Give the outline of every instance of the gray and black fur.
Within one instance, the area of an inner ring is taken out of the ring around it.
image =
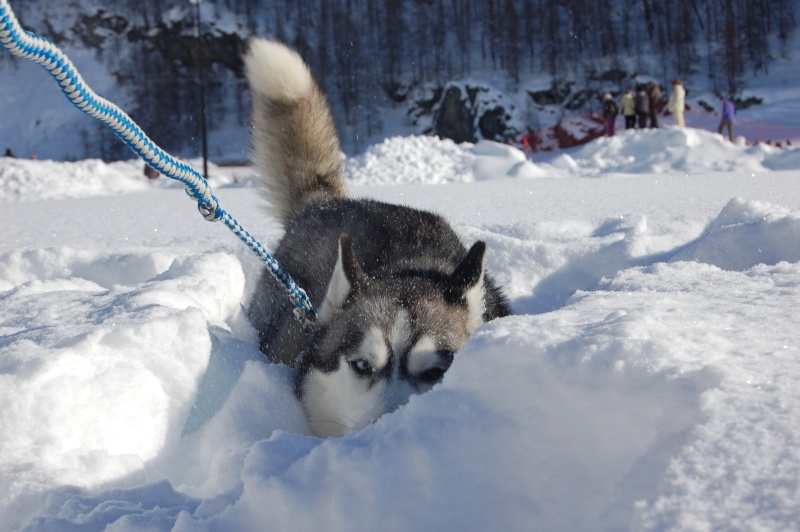
[[[511,313],[508,302],[483,267],[485,244],[478,241],[467,251],[449,224],[438,215],[403,206],[347,197],[338,138],[324,97],[298,54],[278,43],[256,39],[251,41],[244,61],[253,101],[253,160],[262,177],[264,193],[286,231],[273,255],[308,293],[320,317],[316,326],[304,330],[292,315],[293,305],[267,271],[263,273],[249,308],[249,318],[258,331],[260,347],[269,360],[296,368],[295,390],[304,405],[312,429],[320,436],[338,435],[363,427],[440,380],[456,353],[480,324]]]

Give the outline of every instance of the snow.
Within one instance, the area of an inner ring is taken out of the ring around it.
[[[393,137],[346,162],[351,193],[434,210],[449,218],[467,243],[481,238],[488,243],[487,266],[511,298],[516,315],[483,325],[459,354],[441,384],[359,432],[324,440],[312,437],[291,388],[291,370],[264,362],[243,312],[262,266],[222,225],[206,223],[179,187],[161,178],[148,183],[138,162],[0,160],[0,205],[4,206],[0,263],[0,528],[7,530],[628,530],[794,529],[800,527],[800,340],[795,313],[800,304],[800,161],[797,149],[733,144],[705,130],[666,128],[625,133],[561,153],[528,157],[512,147],[487,142],[472,146],[422,137]],[[211,182],[222,205],[270,250],[275,248],[281,230],[257,198],[249,168],[211,166]]]
[[[578,169],[581,176],[593,176],[615,172],[628,174],[674,172],[696,173],[703,172],[729,172],[740,171],[763,172],[767,170],[792,169],[800,167],[800,153],[795,150],[787,150],[764,144],[744,146],[731,143],[719,135],[712,135],[705,131],[689,127],[685,129],[671,128],[662,130],[624,131],[614,137],[600,139],[569,152],[560,154],[552,163],[573,173]]]

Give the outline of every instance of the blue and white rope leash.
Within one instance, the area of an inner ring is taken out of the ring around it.
[[[79,109],[107,125],[138,156],[161,173],[184,184],[187,194],[197,201],[199,211],[207,221],[221,221],[249,247],[265,263],[273,277],[280,283],[296,307],[293,313],[308,323],[314,321],[316,313],[307,294],[257,240],[250,235],[242,226],[219,205],[217,198],[213,195],[207,182],[194,168],[174,158],[152,142],[131,118],[114,104],[99,96],[87,86],[67,56],[51,42],[21,28],[7,0],[0,0],[0,43],[13,54],[33,61],[44,67],[58,83],[65,96]]]

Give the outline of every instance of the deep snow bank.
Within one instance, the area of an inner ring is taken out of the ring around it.
[[[399,163],[404,141],[396,139],[382,146],[386,153],[350,171],[369,183],[384,182],[387,169],[415,168],[406,186],[351,187],[354,195],[397,201],[442,212],[466,240],[484,239],[488,244],[487,266],[509,293],[517,315],[485,325],[459,354],[442,383],[366,429],[343,438],[322,440],[310,436],[292,391],[289,369],[264,363],[239,306],[249,298],[260,265],[222,226],[205,222],[179,189],[108,195],[101,179],[84,189],[90,197],[71,199],[63,179],[53,179],[49,162],[30,162],[2,180],[48,182],[61,193],[39,200],[35,189],[4,196],[4,228],[0,241],[0,528],[15,530],[244,529],[298,530],[675,529],[791,529],[799,527],[800,341],[794,318],[800,299],[800,194],[797,171],[711,172],[685,145],[696,140],[712,160],[716,149],[748,166],[759,153],[743,146],[716,144],[715,136],[668,131],[606,140],[569,155],[584,166],[558,178],[518,179],[521,169],[548,169],[546,162],[521,162],[519,152],[493,144],[459,148],[438,180],[448,186],[418,186],[442,167],[439,157],[453,148],[433,139],[407,139],[409,164]],[[218,197],[271,250],[281,235],[276,223],[263,214],[253,189],[222,186]],[[629,164],[617,156],[638,141],[641,159],[663,163],[664,172],[618,176],[615,169]],[[140,169],[132,166],[122,179],[139,180]],[[651,141],[671,141],[671,151]]]

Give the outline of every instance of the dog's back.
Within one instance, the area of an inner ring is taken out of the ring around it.
[[[295,367],[295,388],[317,435],[338,435],[364,426],[440,380],[456,353],[480,324],[511,312],[505,299],[483,267],[485,244],[478,241],[467,251],[449,224],[438,215],[403,206],[346,197],[339,145],[327,103],[299,55],[277,43],[258,40],[251,42],[245,65],[253,100],[253,159],[262,177],[265,195],[286,231],[273,255],[308,293],[319,315],[315,327],[305,330],[293,319],[290,301],[265,271],[248,309],[251,322],[258,331],[261,349],[270,360]]]

